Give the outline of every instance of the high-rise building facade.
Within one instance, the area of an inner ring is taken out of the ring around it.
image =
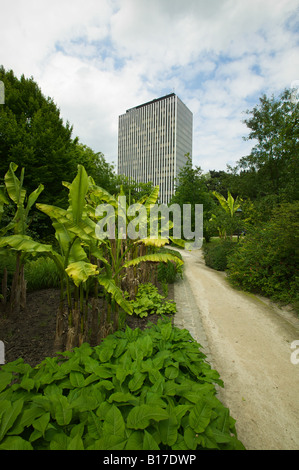
[[[192,155],[193,114],[175,93],[159,98],[127,110],[125,114],[119,116],[118,143],[118,174],[123,174],[138,182],[152,182],[160,187],[159,198],[160,203],[167,204],[174,193],[175,185],[175,180],[180,170],[186,164],[186,154]]]

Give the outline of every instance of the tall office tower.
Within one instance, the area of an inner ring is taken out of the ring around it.
[[[118,173],[130,177],[137,182],[147,182],[152,181],[154,185],[159,185],[160,189],[159,196],[159,202],[165,204],[169,203],[175,188],[175,180],[180,170],[186,163],[186,156],[188,152],[192,157],[192,139],[193,117],[192,113],[176,94],[173,93],[127,110],[125,114],[119,116],[118,147]]]

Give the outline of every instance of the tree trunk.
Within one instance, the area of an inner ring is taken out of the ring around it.
[[[6,313],[7,299],[7,268],[5,267],[3,272],[2,287],[2,295],[3,297],[1,301],[2,305],[2,310],[4,314]]]

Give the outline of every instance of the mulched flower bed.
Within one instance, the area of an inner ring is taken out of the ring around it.
[[[22,311],[17,316],[13,314],[5,317],[0,312],[0,340],[4,342],[5,348],[5,363],[21,358],[33,367],[45,359],[45,357],[51,357],[55,356],[54,343],[56,323],[56,314],[59,303],[60,291],[57,289],[45,289],[34,292],[28,293],[27,298],[26,309]],[[133,329],[138,328],[145,329],[149,322],[156,323],[161,316],[159,315],[153,315],[143,318],[127,315],[126,324]],[[167,300],[174,298],[174,286],[169,284]]]

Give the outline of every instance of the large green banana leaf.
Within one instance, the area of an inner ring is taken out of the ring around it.
[[[55,219],[63,223],[68,221],[67,216],[67,212],[66,210],[56,206],[45,204],[38,203],[36,206],[39,210],[43,212],[51,218],[51,219]]]
[[[127,313],[131,315],[133,314],[133,309],[131,304],[124,298],[122,290],[118,287],[116,285],[113,279],[109,277],[104,275],[100,275],[99,277],[98,275],[98,280],[99,284],[103,286],[107,292],[111,294],[113,298],[122,309]]]
[[[44,189],[44,185],[40,184],[37,189],[30,194],[28,198],[27,205],[25,211],[25,217],[27,217],[30,210],[33,205],[36,201],[39,196]]]
[[[162,247],[169,243],[169,240],[166,238],[143,238],[141,239],[136,241],[135,243],[142,244],[146,246]]]
[[[15,172],[19,166],[12,162],[9,164],[9,169],[5,175],[4,179],[6,188],[9,196],[15,204],[23,204],[26,194],[26,190],[22,188],[24,177],[24,167],[21,171],[21,181],[16,177]]]
[[[154,254],[150,254],[142,256],[139,257],[128,261],[124,263],[123,267],[127,267],[136,265],[142,262],[162,262],[175,261],[178,265],[182,265],[184,264],[182,260],[178,257],[172,254],[164,253],[156,253]]]
[[[67,266],[71,263],[81,261],[87,259],[87,255],[85,251],[81,245],[80,239],[71,233],[66,229],[65,225],[58,222],[53,222],[53,226],[55,230],[55,236],[59,243],[60,248],[63,255],[65,259],[65,266]]]
[[[68,265],[68,266],[65,270],[70,278],[72,279],[76,286],[79,286],[81,283],[86,281],[90,276],[96,275],[100,272],[97,270],[97,266],[87,262],[83,261],[77,261],[79,262],[74,262]]]
[[[220,204],[227,213],[232,217],[236,211],[240,206],[238,202],[238,197],[235,201],[231,194],[229,190],[228,193],[228,197],[227,199],[221,194],[216,191],[212,191],[213,195],[217,198]]]
[[[104,202],[109,204],[113,206],[114,208],[118,208],[118,202],[116,198],[107,191],[100,187],[94,184],[90,183],[89,188],[92,192],[90,196],[93,201],[94,202],[99,204]]]
[[[29,253],[53,253],[52,245],[48,245],[37,242],[27,236],[21,235],[12,235],[10,236],[2,237],[0,240],[0,247],[8,246],[13,249],[17,251],[21,251]]]
[[[77,224],[82,220],[83,213],[85,206],[86,202],[85,198],[89,187],[89,181],[88,176],[85,169],[82,165],[78,165],[78,171],[76,176],[71,184],[69,188],[69,200],[72,213],[73,222]]]
[[[68,211],[59,207],[50,205],[42,204],[36,204],[37,208],[59,223],[65,225],[65,228],[81,238],[83,240],[87,242],[90,241],[90,237],[97,239],[95,234],[96,224],[88,217],[86,217],[77,223],[72,220],[73,215],[72,211]],[[52,225],[54,226],[55,221]]]
[[[157,185],[152,191],[151,193],[146,200],[144,204],[147,209],[150,209],[151,205],[157,204],[156,203],[158,199],[159,191],[159,186]]]

